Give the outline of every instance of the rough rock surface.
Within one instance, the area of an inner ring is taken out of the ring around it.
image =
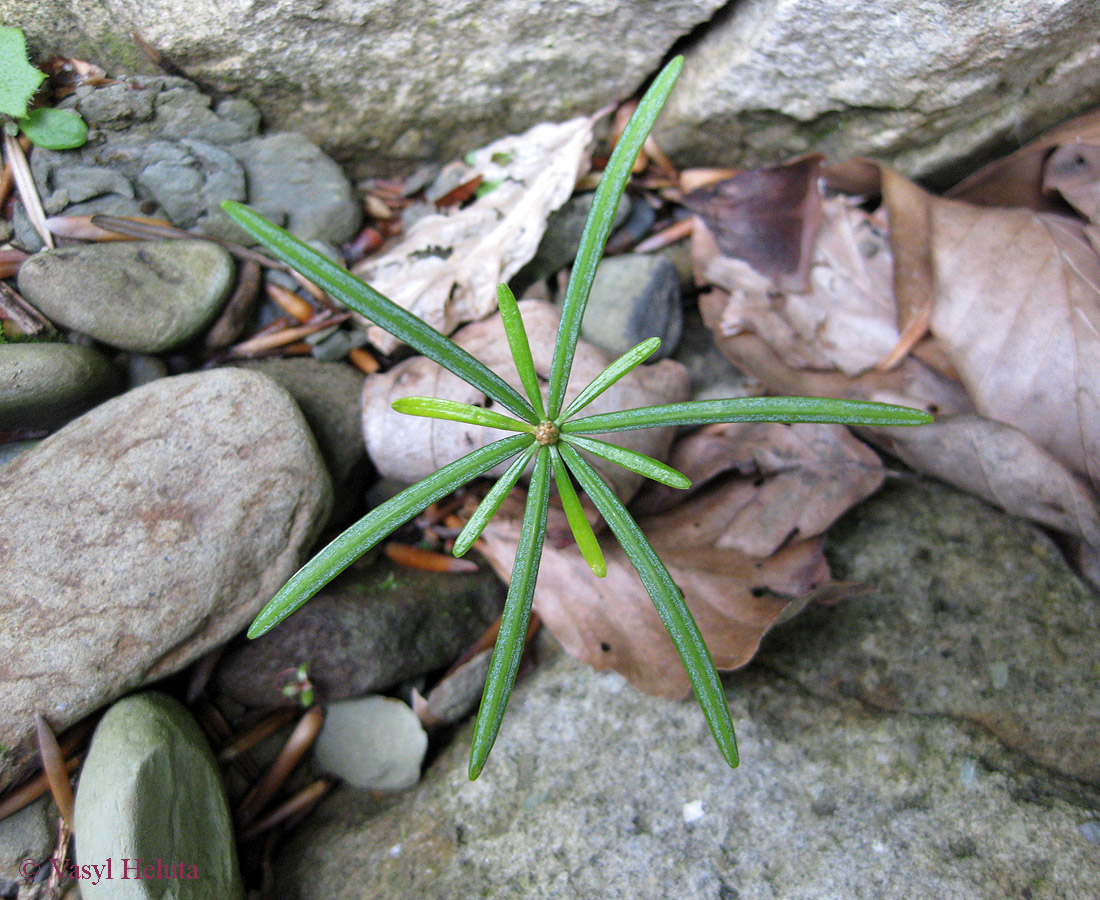
[[[1028,0],[1012,4],[989,0],[960,5],[952,0],[907,0],[885,9],[873,0],[744,0],[725,9],[687,54],[686,68],[655,130],[660,145],[682,164],[759,165],[809,151],[824,153],[835,162],[860,154],[883,159],[909,175],[960,175],[963,164],[1017,148],[1023,140],[1100,102],[1100,47],[1094,38],[1100,27],[1100,7],[1092,0]]]
[[[407,172],[420,160],[446,161],[502,135],[595,110],[638,89],[678,40],[689,64],[657,132],[663,147],[684,163],[756,164],[813,149],[838,159],[859,153],[889,160],[909,175],[958,175],[960,165],[1001,152],[1100,101],[1099,9],[1093,0],[977,0],[908,0],[885,11],[875,0],[703,0],[602,0],[540,4],[503,0],[442,6],[423,0],[401,4],[380,0],[303,5],[295,0],[214,5],[176,2],[40,0],[0,0],[0,17],[24,27],[32,53],[83,56],[119,72],[153,70],[128,33],[135,30],[206,87],[255,102],[271,128],[300,131],[342,160],[354,160],[361,175],[377,175],[386,168]]]
[[[261,4],[196,4],[180,2],[40,0],[28,8],[24,0],[0,0],[0,18],[23,26],[31,50],[43,58],[55,53],[93,59],[106,66],[149,71],[151,66],[128,35],[135,30],[200,83],[253,101],[272,129],[300,131],[339,158],[369,161],[408,169],[420,158],[452,159],[501,135],[520,132],[540,121],[559,121],[591,112],[634,91],[656,67],[676,40],[710,17],[724,0],[570,0],[533,6],[522,0],[502,0],[442,5],[428,0],[315,3],[282,0]]]
[[[257,707],[272,707],[286,703],[280,692],[280,673],[306,662],[319,702],[327,702],[387,689],[402,681],[448,665],[481,635],[503,608],[505,589],[488,569],[474,574],[438,574],[399,566],[381,558],[373,563],[358,563],[283,623],[261,637],[229,651],[219,664],[216,677],[219,688],[241,703]]]
[[[260,112],[245,99],[229,97],[215,101],[186,79],[149,74],[98,87],[83,86],[59,105],[78,111],[89,124],[89,139],[82,148],[62,151],[33,149],[29,163],[49,215],[138,215],[164,217],[179,227],[240,241],[245,236],[219,208],[224,199],[255,203],[267,217],[307,240],[318,239],[338,243],[349,238],[359,226],[360,212],[349,182],[337,165],[301,135],[268,133],[259,138]],[[17,242],[32,250],[41,246],[19,204],[14,219]]]
[[[32,754],[35,711],[41,711],[58,731],[132,688],[178,670],[244,628],[300,563],[329,510],[331,487],[311,433],[288,394],[263,375],[226,369],[160,380],[111,400],[66,426],[0,470],[0,691],[5,699],[0,714],[0,787],[21,776]]]
[[[133,241],[93,244],[44,251],[29,258],[20,268],[18,282],[20,290],[33,305],[58,324],[81,331],[113,347],[152,354],[174,349],[197,335],[220,312],[233,287],[235,272],[233,260],[225,249],[209,241],[185,240],[181,241]]]
[[[51,429],[65,423],[117,390],[121,385],[121,377],[104,355],[93,349],[65,343],[28,342],[10,344],[0,348],[0,429],[12,428]]]
[[[125,698],[110,708],[98,725],[82,769],[76,799],[74,832],[79,843],[81,864],[112,864],[109,877],[81,879],[80,887],[83,900],[174,900],[185,897],[197,900],[232,900],[243,897],[235,850],[233,827],[218,766],[203,733],[189,712],[172,698],[154,691]],[[135,877],[138,859],[144,874],[146,866],[174,867],[174,877]]]
[[[927,582],[938,577],[986,603],[1004,630],[1033,618],[1013,605],[1015,581],[1039,585],[1050,619],[1075,619],[1096,606],[1038,531],[942,487],[920,485],[889,490],[856,511],[837,537],[835,552],[851,577],[883,582],[847,614],[844,605],[774,633],[765,662],[726,679],[743,762],[736,772],[725,768],[695,703],[658,700],[635,693],[617,674],[596,674],[561,655],[518,686],[489,763],[477,783],[468,781],[469,726],[428,771],[417,790],[397,800],[375,801],[350,788],[339,789],[306,824],[282,857],[284,896],[301,900],[414,896],[435,900],[456,896],[724,900],[947,897],[971,900],[1090,898],[1100,893],[1100,857],[1092,835],[1100,833],[1100,790],[1041,765],[968,715],[885,709],[833,691],[818,693],[813,675],[882,645],[904,664],[922,640],[932,647],[922,669],[902,669],[906,692],[969,690],[973,673],[937,652],[940,631],[962,631],[973,617],[967,603],[950,604],[920,631]],[[1043,626],[1026,658],[1047,646],[1050,675],[1083,686],[1053,697],[1047,720],[1071,724],[1097,693],[1093,654],[1061,650],[1042,640]],[[911,614],[902,649],[883,639]],[[1098,741],[1084,759],[1097,771]],[[892,656],[882,653],[878,666],[888,672]],[[982,544],[994,549],[968,563]],[[991,623],[974,621],[975,638]],[[937,515],[911,515],[927,505]],[[1010,697],[1017,676],[1002,691]]]
[[[288,357],[235,362],[236,366],[259,372],[276,381],[294,397],[317,438],[319,446],[336,484],[343,485],[366,454],[361,428],[361,393],[365,376],[347,363],[324,362],[309,358],[292,358]]]

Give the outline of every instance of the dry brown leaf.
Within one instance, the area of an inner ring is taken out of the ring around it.
[[[700,188],[684,196],[681,202],[705,222],[722,254],[745,262],[779,288],[794,291],[807,289],[814,239],[822,218],[822,197],[817,183],[821,173],[821,155],[813,155],[779,166],[754,169],[740,173],[713,186]]]
[[[1100,156],[1100,144],[1065,144],[1053,151],[1044,164],[1042,188],[1045,192],[1058,193],[1079,213],[1094,224],[1100,224]]]
[[[446,335],[461,324],[483,318],[496,309],[496,286],[509,280],[533,255],[545,230],[548,214],[568,200],[578,179],[586,171],[593,124],[585,117],[558,124],[541,124],[518,136],[509,136],[475,152],[471,165],[487,183],[497,183],[495,188],[465,208],[425,217],[416,222],[401,242],[389,252],[357,264],[352,271],[396,303],[409,310]],[[383,329],[371,326],[370,340],[385,353],[391,353],[400,343]]]
[[[637,689],[659,696],[683,697],[689,692],[689,681],[674,646],[633,566],[613,538],[602,538],[608,572],[606,578],[595,578],[575,546],[560,549],[544,545],[534,604],[544,623],[571,655],[598,670],[613,669],[624,675]],[[818,539],[791,544],[768,559],[758,560],[733,550],[695,543],[692,534],[673,529],[664,516],[639,521],[680,587],[719,670],[737,669],[750,661],[769,628],[804,605],[813,590],[829,581],[828,569]],[[482,534],[487,558],[502,577],[509,577],[520,528],[518,517],[496,517]],[[723,502],[707,497],[708,502],[721,509]]]
[[[750,332],[759,335],[777,352],[785,364],[798,368],[837,369],[854,377],[877,367],[893,351],[899,340],[896,309],[892,297],[893,261],[883,222],[838,198],[830,198],[822,203],[822,220],[815,243],[806,256],[812,260],[805,292],[784,289],[746,261],[707,249],[708,236],[704,228],[693,229],[694,255],[703,281],[720,287],[732,296],[718,325],[724,337]]]
[[[960,376],[979,413],[1021,429],[1062,462],[1100,486],[1100,259],[1084,226],[1074,220],[1027,210],[973,207],[953,200],[931,199],[931,242],[936,290],[931,320],[932,331]]]
[[[1061,145],[1087,144],[1100,145],[1100,110],[1095,110],[1056,127],[1017,151],[978,170],[946,193],[948,197],[978,205],[989,206],[1023,207],[1038,211],[1062,212],[1067,209],[1058,196],[1043,190],[1043,166],[1053,149]]]
[[[897,402],[900,397],[909,405],[924,409],[935,414],[972,412],[974,407],[965,391],[959,383],[911,356],[889,371],[873,370],[852,378],[837,370],[814,370],[788,364],[766,341],[754,333],[724,335],[722,322],[733,299],[725,291],[714,289],[700,296],[700,309],[704,322],[712,332],[717,345],[734,364],[763,383],[769,391],[777,394],[830,397]]]
[[[480,392],[427,358],[414,356],[385,373],[366,378],[363,396],[363,424],[368,453],[382,475],[408,482],[417,481],[476,448],[504,436],[502,431],[448,421],[399,414],[392,409],[392,402],[400,397],[419,396],[442,398],[480,406],[492,406]],[[585,415],[686,400],[690,392],[690,378],[682,365],[669,359],[637,368],[586,407]],[[453,339],[522,392],[522,386],[511,356],[499,314],[461,329]],[[560,314],[550,303],[523,300],[519,305],[529,337],[535,369],[543,383],[548,379]],[[671,427],[623,432],[605,436],[608,441],[663,460],[675,432]],[[566,399],[567,404],[611,361],[599,350],[583,340],[578,343]],[[602,460],[592,459],[593,464],[607,476],[614,491],[625,500],[634,494],[642,477]],[[493,473],[501,474],[507,466],[503,463]]]
[[[885,472],[877,455],[842,426],[805,424],[789,426],[772,423],[735,423],[707,426],[675,443],[668,462],[694,482],[689,493],[650,483],[631,507],[639,514],[648,515],[659,512],[673,529],[683,528],[703,542],[758,557],[769,556],[790,540],[817,536],[848,509],[881,487]],[[728,473],[740,475],[736,483],[720,493],[711,492],[696,504],[674,503],[702,491],[717,477]]]
[[[1011,426],[976,415],[941,417],[933,424],[919,428],[875,429],[876,441],[916,470],[955,485],[1016,515],[1081,538],[1093,547],[1100,548],[1100,507],[1087,485],[1024,433]]]

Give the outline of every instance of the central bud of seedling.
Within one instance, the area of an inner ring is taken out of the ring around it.
[[[559,430],[553,422],[547,421],[543,421],[536,427],[535,436],[538,443],[545,446],[553,444],[557,442],[559,435]]]

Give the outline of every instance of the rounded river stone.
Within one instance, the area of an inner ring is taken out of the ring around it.
[[[152,242],[134,241],[91,244],[41,252],[28,259],[19,270],[18,285],[25,298],[57,324],[81,331],[115,348],[154,354],[176,348],[197,335],[220,312],[233,286],[235,267],[227,251],[209,241],[196,240]]]
[[[0,789],[24,774],[35,757],[34,714],[40,711],[58,731],[130,690],[177,671],[242,630],[301,563],[331,509],[331,485],[311,432],[290,395],[264,375],[237,369],[220,369],[159,380],[101,404],[0,468],[0,690]]]

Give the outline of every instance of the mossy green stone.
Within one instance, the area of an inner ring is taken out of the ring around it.
[[[18,280],[20,290],[31,303],[56,323],[82,332],[118,349],[149,353],[171,351],[198,335],[219,313],[232,290],[235,268],[229,253],[211,242],[198,240],[150,242],[139,241],[86,245],[42,252],[28,259],[21,267]]]
[[[233,828],[217,764],[202,732],[190,713],[174,699],[154,691],[125,698],[112,706],[97,727],[82,773],[76,800],[75,827],[82,865],[112,866],[95,884],[94,876],[80,879],[81,894],[86,900],[131,898],[235,900],[244,896],[235,851]]]
[[[122,386],[121,377],[104,355],[92,349],[65,343],[30,342],[0,345],[0,428],[52,429],[64,424],[114,393]]]

